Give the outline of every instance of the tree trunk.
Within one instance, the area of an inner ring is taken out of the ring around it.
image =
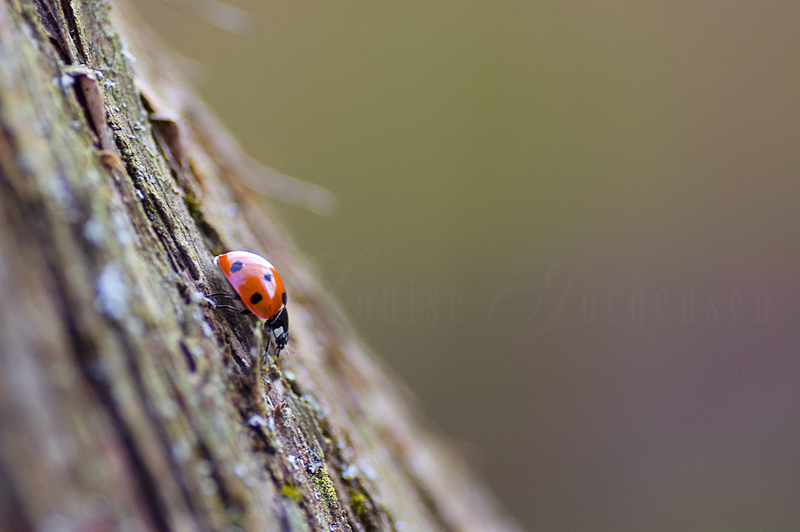
[[[162,50],[119,2],[55,0],[7,0],[0,3],[0,419],[0,531],[411,530],[513,530],[452,450],[421,426],[410,400],[366,351],[309,270],[264,202],[246,186],[249,165],[227,133],[175,74]],[[230,291],[212,257],[232,249],[247,249],[268,257],[278,268],[289,291],[292,339],[280,359],[263,355],[265,342],[256,319],[214,306],[204,294]]]

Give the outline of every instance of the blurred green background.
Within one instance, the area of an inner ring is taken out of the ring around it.
[[[366,341],[409,384],[436,425],[463,450],[510,511],[531,531],[800,531],[800,234],[800,2],[638,2],[633,0],[577,1],[308,2],[237,1],[253,28],[243,37],[202,20],[196,5],[137,0],[139,10],[168,43],[203,66],[199,89],[252,157],[280,171],[326,187],[337,195],[340,208],[328,218],[280,204],[299,246],[313,259]]]

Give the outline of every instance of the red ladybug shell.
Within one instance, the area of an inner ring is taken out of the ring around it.
[[[272,264],[262,257],[252,253],[243,251],[233,251],[215,257],[215,261],[220,267],[228,280],[247,308],[256,315],[264,319],[270,319],[277,315],[286,302],[287,298],[284,286],[280,277]]]

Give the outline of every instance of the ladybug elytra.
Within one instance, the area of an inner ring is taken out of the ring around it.
[[[286,307],[287,295],[282,281],[273,265],[261,256],[245,251],[232,251],[215,257],[214,261],[222,270],[227,279],[249,311],[261,318],[266,320],[267,338],[274,332],[277,351],[277,357],[285,346],[289,338],[289,319]]]

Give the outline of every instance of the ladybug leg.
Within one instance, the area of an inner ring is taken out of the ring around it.
[[[283,349],[283,345],[278,343],[278,336],[273,333],[278,332],[273,328],[275,323],[271,320],[264,321],[264,333],[262,336],[267,339],[267,344],[264,350],[264,356],[269,355],[269,347],[273,337],[275,338],[275,350],[272,355],[276,358],[281,358],[281,350]]]
[[[252,312],[248,309],[239,309],[235,307],[229,305],[219,304],[215,304],[214,307],[216,309],[223,309],[232,311],[240,314],[244,316],[252,314]]]
[[[220,304],[217,303],[211,298],[218,297],[226,298],[234,302],[235,297],[227,293],[213,293],[211,294],[206,294],[205,297],[208,302],[216,309],[220,308],[239,312],[236,308],[230,305]]]
[[[213,293],[211,294],[207,294],[204,296],[208,298],[217,297],[225,297],[232,300],[237,299],[236,296],[234,296],[228,293]]]
[[[220,304],[215,303],[214,301],[210,301],[216,310],[218,308],[230,310],[235,312],[239,312],[243,315],[249,315],[253,313],[248,309],[244,309],[240,310],[230,305]],[[214,293],[205,295],[206,298],[220,297],[227,298],[233,301],[240,299],[236,296],[232,295],[228,293]]]
[[[239,313],[241,311],[233,306],[221,304],[214,304],[214,309],[221,309],[228,310]]]
[[[263,332],[262,336],[266,339],[266,344],[264,352],[265,357],[269,354],[269,350],[272,337],[273,330],[271,324],[271,320],[265,320],[263,327]],[[276,353],[276,358],[280,357],[279,356],[280,352],[279,349]]]

